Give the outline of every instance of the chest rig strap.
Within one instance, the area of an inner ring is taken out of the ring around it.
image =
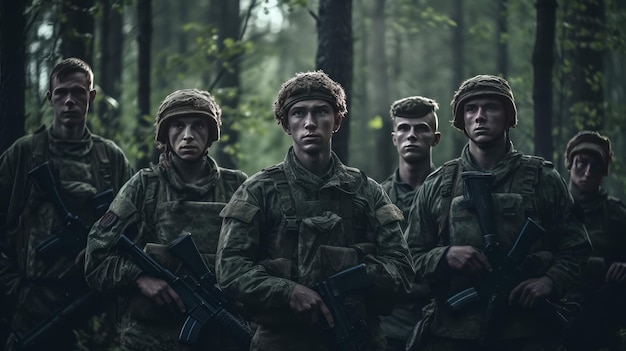
[[[296,214],[296,205],[291,195],[291,190],[285,174],[282,168],[282,164],[272,166],[264,169],[264,171],[268,173],[272,179],[278,194],[279,201],[284,218],[286,222],[286,229],[289,235],[293,235],[297,236],[299,229],[299,220]]]

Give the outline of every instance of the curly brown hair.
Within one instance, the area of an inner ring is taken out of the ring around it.
[[[296,102],[305,100],[320,99],[329,103],[340,116],[343,119],[347,113],[347,105],[345,92],[341,85],[330,78],[327,74],[320,70],[317,71],[303,72],[298,73],[284,83],[282,85],[273,104],[273,110],[276,122],[284,127],[286,124],[286,116],[288,111]]]

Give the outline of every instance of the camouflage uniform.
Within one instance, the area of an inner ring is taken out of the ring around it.
[[[417,193],[406,234],[418,274],[431,286],[435,299],[428,314],[424,318],[429,326],[425,332],[432,335],[430,349],[463,349],[477,346],[471,342],[479,338],[481,323],[486,304],[482,299],[454,313],[442,304],[455,293],[473,285],[468,276],[450,273],[441,262],[451,245],[469,245],[479,248],[484,247],[482,234],[474,214],[463,206],[463,182],[459,173],[466,171],[479,171],[466,146],[460,158],[449,162],[429,176]],[[536,219],[549,233],[533,246],[523,265],[523,271],[529,277],[548,276],[553,282],[555,292],[561,296],[576,278],[582,261],[589,249],[588,242],[583,225],[570,215],[572,200],[562,179],[549,162],[517,152],[510,143],[506,155],[489,171],[495,175],[494,204],[497,238],[503,251],[508,252],[517,236],[526,216]],[[495,322],[496,327],[490,338],[509,346],[508,339],[520,350],[547,347],[544,341],[555,331],[533,310],[511,308]]]
[[[372,293],[376,298],[368,303],[365,315],[370,333],[370,350],[384,350],[385,339],[380,332],[376,308],[389,310],[390,306],[380,305],[391,302],[407,290],[413,273],[405,241],[402,237],[399,224],[403,215],[389,200],[378,184],[355,169],[344,166],[333,152],[331,167],[327,173],[319,177],[306,170],[297,159],[291,147],[283,163],[266,169],[249,178],[236,193],[221,214],[224,219],[218,250],[217,267],[218,281],[225,291],[241,302],[254,316],[259,326],[252,341],[251,350],[330,350],[330,346],[325,342],[322,331],[297,319],[289,305],[289,297],[296,283],[310,287],[332,274],[361,262],[366,264],[367,273],[374,286]],[[357,304],[362,309],[366,304]]]
[[[194,89],[182,89],[174,92],[166,97],[159,108],[156,124],[156,142],[164,152],[158,165],[141,170],[126,183],[112,203],[107,213],[93,226],[88,239],[86,263],[86,278],[89,285],[96,290],[117,293],[119,297],[121,347],[127,350],[188,350],[192,348],[178,342],[178,336],[186,317],[171,306],[160,306],[137,290],[137,279],[143,271],[135,262],[112,251],[112,247],[122,232],[157,261],[176,274],[180,262],[161,250],[150,249],[169,243],[184,232],[190,232],[209,269],[214,272],[215,254],[222,220],[219,214],[235,191],[247,177],[243,172],[219,167],[211,157],[204,155],[194,161],[205,166],[206,171],[199,181],[192,184],[184,181],[181,172],[171,160],[173,148],[168,140],[168,120],[181,116],[202,116],[214,123],[207,148],[219,137],[219,126],[221,122],[221,110],[208,92]],[[224,350],[233,349],[237,346],[232,340],[222,337],[217,325],[205,330],[207,339],[200,339],[194,347],[209,350]]]
[[[381,316],[381,328],[387,339],[399,347],[404,345],[414,327],[421,318],[421,309],[427,304],[430,299],[430,292],[428,286],[425,284],[412,283],[408,301],[396,305],[390,315],[386,316]],[[392,203],[396,204],[402,211],[405,219],[401,224],[402,229],[405,230],[408,224],[409,213],[417,190],[406,183],[402,182],[399,176],[398,168],[394,173],[384,181],[381,185],[390,198]],[[431,164],[431,172],[435,170]]]
[[[19,332],[26,332],[59,308],[68,304],[85,290],[82,268],[74,263],[75,257],[54,253],[44,257],[33,251],[38,244],[54,234],[61,225],[63,218],[50,202],[44,199],[31,183],[27,173],[38,165],[48,160],[57,172],[68,209],[88,226],[98,219],[91,202],[94,195],[110,188],[116,193],[133,173],[122,151],[111,141],[92,134],[87,129],[81,140],[64,140],[55,135],[51,128],[46,129],[42,127],[32,135],[22,137],[0,156],[0,192],[2,199],[1,213],[6,213],[6,223],[1,223],[0,240],[8,244],[7,255],[0,260],[0,287],[2,295],[15,297],[16,303],[13,328]],[[70,344],[45,344],[50,349],[70,349],[73,341],[65,340]],[[68,338],[73,339],[73,334],[68,330]],[[64,339],[58,334],[56,339]],[[86,327],[83,320],[81,327]]]

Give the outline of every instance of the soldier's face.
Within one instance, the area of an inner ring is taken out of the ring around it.
[[[431,113],[421,118],[414,118],[394,117],[394,130],[391,134],[393,143],[396,147],[399,156],[408,163],[418,162],[425,159],[430,156],[431,147],[436,145],[440,139],[440,133],[436,131],[435,122],[435,113]]]
[[[464,115],[465,131],[471,141],[477,144],[488,144],[505,137],[505,132],[507,128],[507,118],[505,109],[503,104],[498,98],[486,97],[479,97],[469,100],[464,106]]]
[[[209,139],[210,133],[210,126],[206,117],[197,115],[185,115],[176,118],[169,122],[168,127],[168,138],[170,146],[173,152],[183,160],[192,161],[198,160],[206,154],[206,151],[210,145]]]
[[[86,118],[90,105],[95,98],[96,94],[95,90],[91,90],[89,82],[85,73],[81,72],[74,72],[66,75],[60,80],[58,76],[53,79],[51,86],[52,90],[47,93],[48,100],[53,109],[55,123],[69,127],[85,124]]]
[[[582,192],[594,192],[598,190],[601,184],[603,178],[604,164],[598,155],[592,152],[587,152],[583,151],[576,154],[573,158],[570,173],[571,182],[577,186]]]
[[[332,133],[340,127],[341,119],[328,102],[318,99],[316,100],[307,100],[298,102],[291,107],[288,112],[287,117],[288,124],[284,127],[287,134],[292,135],[294,150],[297,154],[305,153],[314,154],[330,149]]]

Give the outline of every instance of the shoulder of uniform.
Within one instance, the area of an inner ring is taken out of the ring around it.
[[[619,198],[612,196],[607,196],[607,201],[612,205],[617,206],[623,209],[626,209],[626,206],[623,201]]]
[[[533,155],[523,155],[522,158],[523,161],[528,163],[535,164],[538,166],[541,166],[549,168],[554,168],[554,166],[552,162],[542,157]]]
[[[220,176],[226,181],[229,182],[240,184],[244,182],[248,177],[243,171],[239,170],[225,168],[219,167]]]

